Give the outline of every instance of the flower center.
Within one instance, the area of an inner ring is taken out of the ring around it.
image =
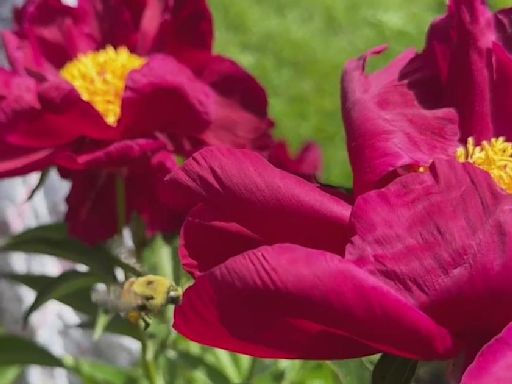
[[[120,47],[116,48],[108,46],[101,50],[79,55],[73,60],[67,63],[60,71],[61,76],[73,85],[83,100],[88,102],[101,114],[103,118],[109,125],[114,126],[117,124],[121,113],[121,103],[127,77],[130,72],[141,67],[146,63],[146,59],[131,53],[126,47]]]
[[[474,137],[467,138],[467,146],[458,148],[456,152],[456,157],[459,162],[468,162],[488,172],[499,186],[509,193],[512,193],[512,143],[505,141],[505,137],[493,138],[489,141],[482,141],[480,145],[476,147]]]

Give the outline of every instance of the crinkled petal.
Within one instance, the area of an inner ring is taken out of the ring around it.
[[[471,365],[467,369],[462,378],[461,384],[507,384],[512,382],[512,324],[509,324],[500,334],[493,339],[480,351]]]
[[[232,258],[199,277],[193,285],[185,292],[182,304],[175,309],[175,329],[186,337],[203,344],[260,357],[322,359],[350,358],[374,353],[379,350],[414,358],[428,358],[452,355],[453,342],[448,332],[436,324],[396,292],[372,276],[337,255],[289,244],[258,248]]]
[[[512,294],[510,279],[512,272],[512,233],[512,197],[499,188],[487,173],[469,164],[460,164],[453,160],[437,160],[430,168],[429,172],[406,175],[396,180],[384,189],[370,192],[358,198],[352,212],[351,220],[357,234],[346,248],[346,257],[412,299],[427,313],[440,324],[444,325],[469,344],[480,342],[483,337],[495,334],[512,320],[512,308],[507,304]]]
[[[213,28],[211,15],[205,0],[146,0],[146,7],[140,23],[139,36],[137,51],[144,55],[153,52],[159,52],[177,55],[182,55],[191,50],[198,50],[211,51],[213,36]]]
[[[450,109],[426,109],[418,101],[414,92],[408,85],[413,77],[402,79],[400,74],[414,56],[414,52],[407,51],[392,62],[388,67],[369,75],[365,73],[366,62],[371,55],[382,53],[384,47],[373,50],[346,65],[342,81],[342,107],[347,137],[347,145],[354,175],[354,192],[359,194],[382,185],[389,173],[398,167],[411,164],[418,165],[428,165],[435,156],[452,156],[458,145],[458,130],[456,113]],[[415,73],[414,81],[423,74]]]
[[[210,147],[202,150],[186,161],[184,166],[169,176],[165,186],[165,202],[171,206],[186,211],[201,203],[211,207],[228,221],[236,223],[263,239],[269,244],[280,242],[289,242],[311,247],[342,253],[349,234],[347,224],[350,208],[348,204],[322,191],[316,186],[300,178],[275,168],[256,152],[220,147]]]

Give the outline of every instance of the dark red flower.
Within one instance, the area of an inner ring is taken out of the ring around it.
[[[233,61],[212,53],[212,24],[210,12],[204,0],[78,0],[76,7],[67,5],[59,0],[29,0],[15,14],[15,27],[13,31],[4,31],[2,35],[11,70],[0,69],[0,176],[12,176],[56,165],[73,184],[68,200],[69,208],[67,218],[72,233],[89,242],[96,242],[108,238],[117,227],[115,181],[120,177],[125,184],[127,196],[126,219],[135,211],[143,217],[150,228],[164,230],[175,226],[178,219],[167,219],[173,223],[164,223],[165,212],[158,211],[155,163],[152,156],[163,157],[163,150],[170,152],[168,162],[174,163],[173,155],[188,156],[203,146],[219,144],[271,153],[275,145],[270,135],[273,124],[267,114],[267,98],[264,90],[253,77]],[[304,169],[288,157],[281,165],[310,177],[318,171],[307,162]]]
[[[447,14],[432,23],[428,32],[426,46],[423,52],[406,51],[385,68],[372,74],[365,74],[365,64],[370,56],[382,52],[383,48],[377,48],[346,65],[342,83],[343,111],[347,133],[348,149],[354,172],[354,189],[358,194],[389,182],[395,169],[406,166],[427,166],[435,156],[452,157],[459,146],[466,147],[468,139],[474,140],[468,146],[487,145],[493,138],[504,137],[507,142],[512,142],[512,132],[510,127],[511,113],[508,103],[512,86],[512,36],[510,26],[512,13],[509,8],[493,14],[482,0],[449,0]]]
[[[181,231],[180,255],[184,266],[197,280],[185,291],[183,304],[176,309],[174,328],[185,336],[200,343],[260,357],[322,359],[352,358],[380,351],[415,359],[443,359],[463,355],[470,364],[478,350],[483,348],[464,376],[471,378],[480,363],[492,372],[490,357],[495,349],[503,349],[509,337],[507,333],[497,336],[512,320],[512,311],[507,304],[512,293],[510,251],[512,197],[496,184],[488,173],[470,164],[460,164],[455,159],[435,160],[426,171],[403,175],[383,188],[359,195],[352,210],[345,202],[298,178],[274,168],[257,154],[241,150],[210,148],[198,152],[167,178],[167,203],[176,209],[189,209],[190,213]],[[496,364],[510,361],[505,353]],[[464,383],[481,383],[468,379]]]

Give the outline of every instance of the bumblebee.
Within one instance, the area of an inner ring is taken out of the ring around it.
[[[102,290],[97,289],[92,292],[92,301],[98,305],[110,311],[119,313],[133,324],[138,325],[141,320],[143,322],[145,331],[149,326],[151,316],[160,313],[166,305],[177,305],[181,302],[182,290],[165,277],[154,275],[146,275],[141,277],[133,277],[127,280],[121,285],[111,285]]]

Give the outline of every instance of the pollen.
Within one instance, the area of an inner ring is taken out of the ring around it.
[[[459,162],[468,162],[488,172],[499,186],[509,193],[512,193],[512,143],[506,141],[505,137],[492,138],[490,141],[483,141],[476,147],[474,137],[467,138],[467,146],[458,148],[456,152],[456,157]]]
[[[60,71],[61,76],[66,80],[73,85],[83,100],[90,103],[102,116],[105,121],[111,126],[115,126],[119,119],[121,112],[121,103],[127,77],[130,72],[140,68],[146,63],[146,59],[132,53],[125,47],[120,47],[116,48],[108,46],[101,50],[82,54],[66,64]]]

